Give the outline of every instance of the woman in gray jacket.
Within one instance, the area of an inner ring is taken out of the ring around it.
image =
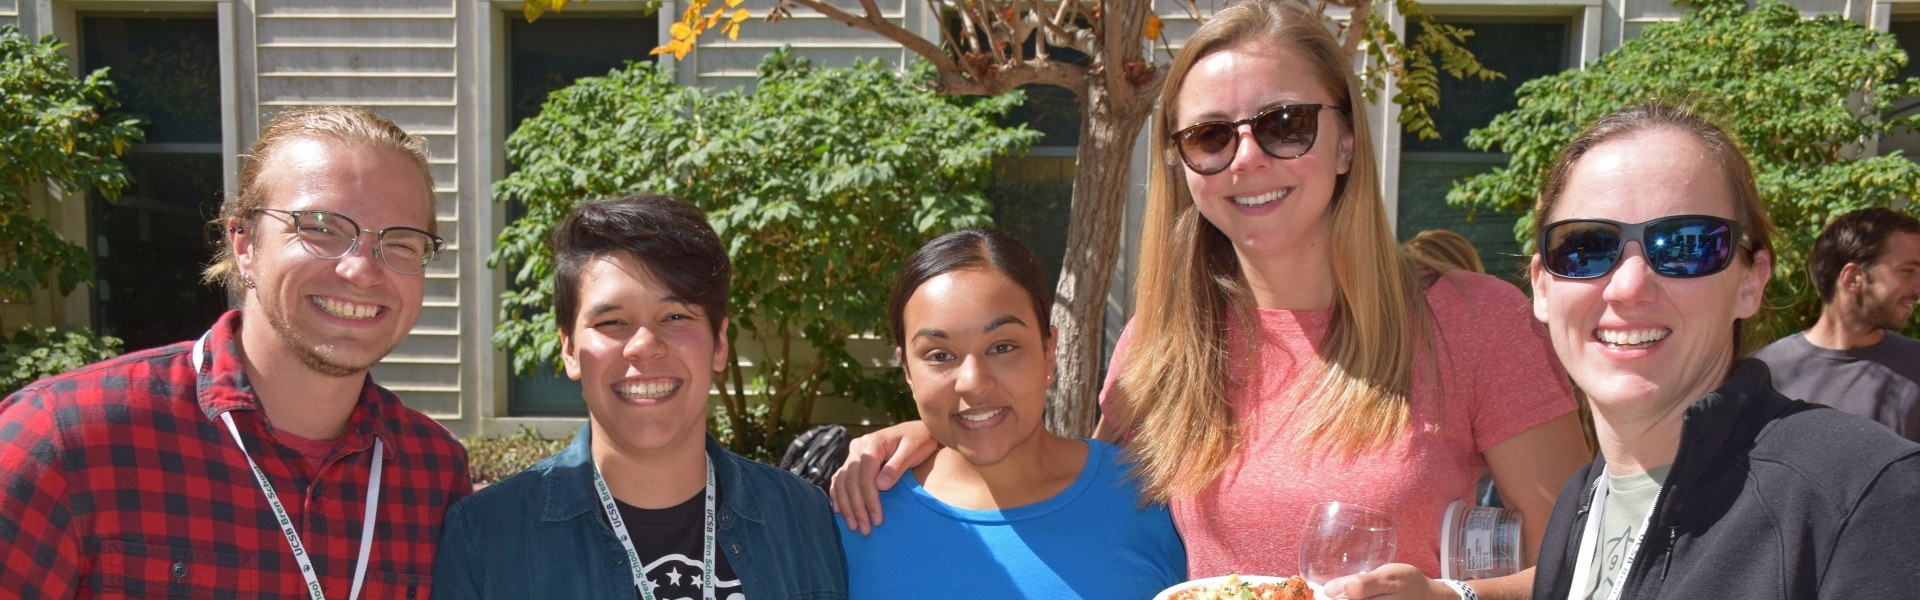
[[[1771,226],[1747,161],[1726,133],[1683,109],[1648,103],[1607,115],[1568,146],[1553,168],[1536,208],[1538,253],[1530,266],[1536,316],[1547,323],[1556,352],[1575,381],[1591,398],[1603,456],[1566,482],[1540,549],[1534,592],[1536,600],[1640,598],[1885,598],[1920,596],[1920,448],[1865,419],[1775,393],[1766,366],[1743,355],[1740,321],[1760,309],[1772,267]]]

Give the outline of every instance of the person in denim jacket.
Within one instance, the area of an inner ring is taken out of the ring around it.
[[[451,507],[434,570],[434,598],[573,598],[846,599],[846,568],[827,498],[821,490],[785,472],[729,453],[706,434],[706,405],[712,377],[727,365],[727,312],[731,270],[723,247],[700,210],[682,201],[649,193],[581,204],[556,228],[550,244],[556,257],[555,306],[567,374],[581,383],[591,418],[567,449]]]

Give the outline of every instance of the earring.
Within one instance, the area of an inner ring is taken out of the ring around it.
[[[248,275],[243,274],[243,285],[248,289],[255,289],[255,284]]]

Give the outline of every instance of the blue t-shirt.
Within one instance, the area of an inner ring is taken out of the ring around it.
[[[840,520],[851,598],[937,598],[1144,599],[1186,579],[1186,554],[1165,505],[1140,506],[1137,487],[1127,476],[1127,466],[1118,447],[1088,439],[1088,461],[1073,484],[1055,497],[1034,504],[1006,510],[967,510],[948,505],[928,493],[910,474],[880,496],[886,520],[867,537],[847,530]]]

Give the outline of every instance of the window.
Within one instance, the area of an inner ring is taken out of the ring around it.
[[[550,14],[531,24],[514,12],[509,13],[507,87],[509,129],[516,128],[524,119],[537,115],[549,93],[571,85],[581,77],[600,76],[625,65],[628,60],[651,61],[650,51],[658,45],[656,17],[601,16],[590,13]],[[586,416],[581,384],[555,372],[552,363],[543,363],[531,374],[512,373],[508,394],[509,414],[516,416]],[[509,221],[526,215],[524,207],[513,202],[506,207]]]
[[[1495,116],[1518,106],[1514,93],[1526,81],[1573,67],[1570,23],[1565,19],[1538,19],[1464,18],[1443,20],[1475,31],[1463,46],[1474,53],[1484,65],[1506,76],[1493,81],[1461,80],[1445,74],[1441,75],[1441,105],[1431,111],[1441,138],[1421,141],[1412,133],[1403,133],[1399,186],[1398,235],[1403,241],[1426,229],[1451,229],[1472,240],[1489,272],[1524,286],[1526,260],[1512,234],[1519,213],[1481,211],[1470,219],[1467,212],[1449,207],[1444,199],[1454,183],[1506,164],[1506,155],[1469,149],[1464,142],[1470,130],[1488,125]],[[1411,24],[1408,39],[1416,37],[1418,24]]]
[[[1002,126],[1024,125],[1043,134],[1026,156],[998,158],[994,165],[994,182],[988,192],[996,228],[1009,233],[1026,246],[1041,266],[1050,290],[1057,285],[1065,254],[1081,124],[1080,103],[1071,90],[1049,85],[1024,86],[1025,102],[1002,118]],[[1048,47],[1054,60],[1083,65],[1090,63],[1086,55],[1069,48]]]
[[[217,215],[223,199],[223,174],[221,165],[218,30],[213,16],[160,18],[82,18],[81,27],[82,64],[86,70],[109,68],[121,104],[113,112],[135,116],[145,123],[146,139],[122,157],[132,174],[132,184],[118,200],[109,202],[95,194],[89,198],[89,223],[96,263],[97,284],[92,288],[95,329],[123,339],[129,352],[199,337],[228,306],[224,288],[199,283],[202,269],[212,258],[210,221]]]

